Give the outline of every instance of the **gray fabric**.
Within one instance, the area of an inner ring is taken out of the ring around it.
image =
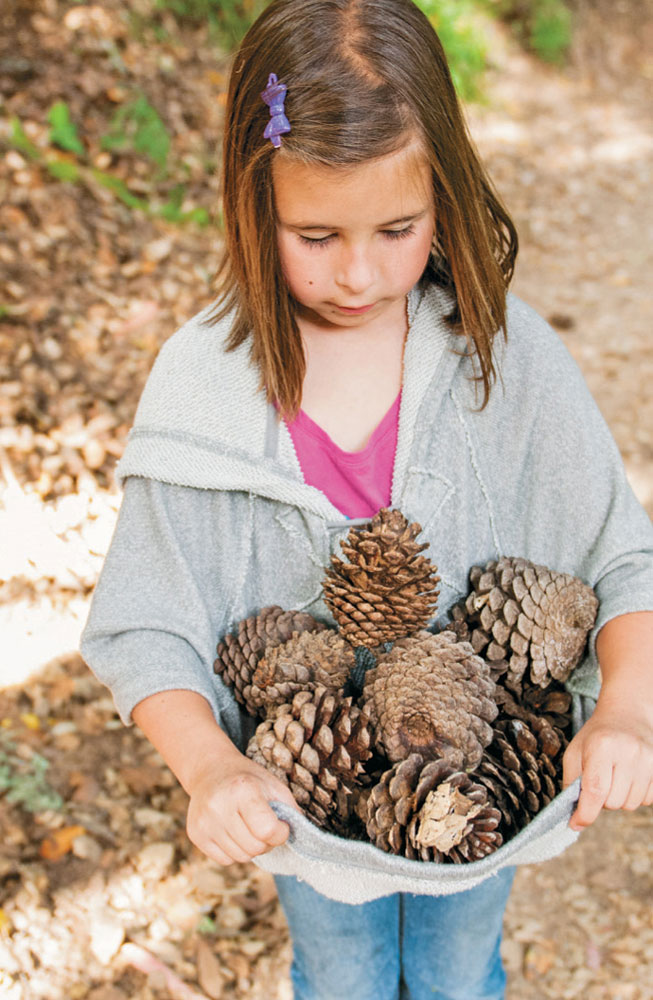
[[[294,810],[281,802],[272,803],[275,813],[290,825],[291,833],[286,844],[254,859],[259,868],[276,874],[295,875],[326,896],[344,903],[357,904],[398,892],[407,892],[420,895],[446,895],[470,889],[507,866],[542,862],[558,855],[578,839],[578,835],[567,826],[579,793],[579,779],[539,813],[529,825],[495,853],[479,861],[458,865],[427,863],[389,855],[369,843],[346,841],[324,832]]]
[[[117,527],[96,591],[82,641],[82,652],[94,673],[111,689],[122,719],[130,724],[133,705],[157,691],[184,687],[206,697],[218,722],[242,751],[254,726],[212,668],[216,642],[242,619],[268,604],[306,610],[333,625],[320,591],[324,569],[351,525],[319,489],[305,485],[286,425],[270,426],[271,413],[245,346],[228,354],[222,351],[230,320],[213,327],[203,324],[208,308],[185,324],[162,348],[146,386],[118,473],[125,485]],[[608,619],[629,611],[653,610],[653,527],[627,483],[618,450],[576,366],[554,331],[516,296],[508,296],[508,345],[497,339],[496,354],[501,376],[485,409],[478,410],[472,364],[443,320],[450,303],[440,290],[412,292],[391,503],[419,524],[441,578],[438,621],[466,590],[469,567],[503,555],[518,555],[580,576],[595,588],[601,604],[586,658],[570,678],[570,690],[586,697],[581,721],[600,688],[593,640]],[[544,834],[532,823],[520,838],[519,864],[565,848],[571,834],[556,804],[552,832]],[[259,859],[286,871],[288,851],[308,882],[315,876],[313,831],[298,822],[292,845]],[[377,861],[388,882],[377,872],[368,882],[356,867],[357,893],[364,899],[398,890],[393,874],[407,862],[385,855]],[[476,869],[486,878],[515,850],[507,845]],[[450,866],[441,866],[443,882],[425,875],[423,892],[448,891]],[[360,857],[360,845],[336,841],[343,866]],[[342,899],[350,881],[334,878],[330,892]]]

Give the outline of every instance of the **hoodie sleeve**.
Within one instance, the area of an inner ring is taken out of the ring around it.
[[[226,529],[217,507],[228,499],[213,491],[172,486],[144,478],[130,477],[127,481],[114,535],[95,592],[80,646],[83,657],[97,678],[110,689],[121,717],[126,724],[132,724],[131,711],[139,701],[162,690],[187,689],[202,695],[210,704],[218,724],[242,747],[246,722],[231,692],[212,670],[218,637],[225,633],[229,616],[226,593],[220,593],[221,561],[220,531]]]
[[[611,618],[634,611],[653,610],[653,525],[629,485],[618,448],[578,366],[556,333],[535,311],[513,297],[509,317],[508,340],[501,369],[502,379],[494,388],[487,415],[476,419],[478,455],[498,507],[503,511],[501,541],[504,555],[525,555],[532,560],[581,577],[595,589],[600,603],[597,621],[590,639],[590,655],[583,668],[575,671],[572,680],[579,693],[597,694],[598,667],[595,655],[595,639],[600,628]],[[484,427],[491,425],[494,441],[484,440]]]

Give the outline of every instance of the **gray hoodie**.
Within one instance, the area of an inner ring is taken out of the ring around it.
[[[206,697],[219,724],[243,751],[254,726],[212,668],[217,642],[241,620],[269,603],[306,611],[334,625],[321,593],[322,574],[352,525],[317,488],[305,484],[288,430],[258,387],[259,375],[249,361],[248,345],[224,353],[230,318],[213,327],[205,323],[211,305],[187,322],[162,348],[143,393],[118,472],[125,492],[115,533],[95,594],[80,648],[92,671],[112,692],[122,718],[129,725],[133,706],[158,690],[185,688]],[[440,289],[415,287],[411,294],[391,504],[419,524],[441,578],[438,621],[466,590],[469,567],[505,555],[520,556],[579,576],[595,588],[601,605],[586,657],[570,678],[578,728],[591,711],[600,685],[593,641],[601,625],[626,611],[653,610],[653,525],[629,488],[617,447],[575,363],[553,330],[526,304],[508,295],[507,347],[498,337],[495,352],[501,376],[486,407],[480,411],[472,360],[443,320],[451,301]],[[274,807],[292,825],[289,842],[256,860],[269,871],[297,875],[331,898],[356,903],[398,891],[443,894],[470,887],[508,864],[528,863],[554,856],[576,838],[567,825],[579,787],[563,793],[514,839],[484,860],[461,866],[428,864],[391,856],[368,844],[346,841],[321,831],[280,803]]]

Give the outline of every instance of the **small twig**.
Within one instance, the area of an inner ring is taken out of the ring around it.
[[[170,1000],[208,1000],[205,994],[195,991],[176,975],[167,965],[146,949],[129,941],[120,948],[120,956],[126,963],[147,975],[157,972],[161,974],[165,980],[166,987],[170,992]]]

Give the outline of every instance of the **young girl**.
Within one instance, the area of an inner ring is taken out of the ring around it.
[[[282,844],[290,833],[269,802],[297,808],[287,786],[243,754],[253,726],[213,670],[216,643],[242,619],[271,604],[308,611],[333,625],[319,590],[324,570],[352,523],[366,522],[383,506],[393,506],[420,524],[441,578],[440,617],[466,591],[469,568],[502,555],[519,555],[580,576],[596,589],[601,605],[587,660],[572,676],[575,692],[597,695],[599,660],[602,685],[595,710],[566,751],[565,783],[582,775],[582,792],[571,824],[578,830],[593,822],[602,807],[631,809],[653,801],[653,529],[627,484],[617,449],[573,361],[546,322],[507,291],[517,254],[517,235],[471,145],[438,38],[411,0],[274,0],[248,33],[234,62],[227,104],[223,181],[226,236],[216,304],[195,316],[164,347],[146,386],[119,472],[125,486],[120,516],[83,638],[82,650],[94,673],[111,688],[122,718],[140,725],[189,793],[188,835],[199,848],[221,865],[248,861]],[[475,888],[443,897],[395,893],[357,906],[332,901],[292,876],[276,879],[295,945],[292,975],[297,1000],[499,998],[505,989],[498,942],[512,872],[510,867]]]

